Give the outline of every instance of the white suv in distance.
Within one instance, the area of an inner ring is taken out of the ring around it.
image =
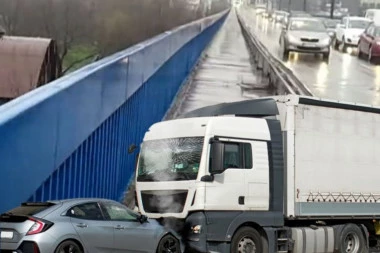
[[[357,47],[361,35],[372,21],[366,18],[362,17],[347,17],[343,18],[341,23],[337,25],[336,31],[336,35],[335,39],[334,48],[338,50],[341,44],[343,48],[343,52],[346,52],[348,47]]]

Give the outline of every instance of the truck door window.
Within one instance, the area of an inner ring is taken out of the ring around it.
[[[224,169],[233,168],[242,168],[241,163],[241,155],[239,151],[239,144],[231,143],[226,143],[224,147]]]
[[[226,142],[224,148],[224,169],[238,168],[241,169],[250,169],[253,167],[252,156],[252,148],[250,143],[232,143]]]

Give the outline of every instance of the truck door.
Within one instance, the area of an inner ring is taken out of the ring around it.
[[[246,189],[244,179],[246,172],[244,158],[244,147],[245,143],[240,140],[228,139],[219,139],[224,145],[224,170],[222,173],[214,175],[214,181],[206,183],[205,192],[205,210],[244,210],[245,206],[244,201],[246,193]]]
[[[246,145],[244,156],[246,163],[245,175],[244,177],[246,190],[245,197],[245,205],[248,210],[258,210],[262,211],[269,210],[269,200],[270,196],[269,179],[269,166],[268,143],[265,141],[254,141]]]

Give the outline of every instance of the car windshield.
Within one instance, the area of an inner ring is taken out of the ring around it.
[[[194,180],[197,178],[201,157],[204,139],[203,137],[188,137],[184,138],[178,138],[149,141],[143,143],[140,155],[138,169],[138,174],[137,181],[169,181],[190,180]]]
[[[328,28],[336,28],[337,24],[341,23],[340,22],[339,20],[327,20],[325,21],[324,22],[325,26]]]
[[[350,20],[348,24],[348,28],[361,29],[366,29],[370,22],[365,20]]]
[[[293,20],[292,22],[291,20],[290,30],[297,31],[303,31],[318,32],[322,32],[326,31],[326,28],[322,22],[314,20]]]
[[[375,27],[374,32],[374,36],[376,37],[380,37],[380,27]]]

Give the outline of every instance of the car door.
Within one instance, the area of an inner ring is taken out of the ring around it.
[[[361,37],[360,44],[360,49],[363,53],[367,54],[369,53],[369,49],[373,42],[374,38],[374,25],[370,25],[362,35]]]
[[[342,21],[342,23],[337,25],[337,30],[336,39],[340,42],[344,41],[343,40],[344,32],[347,26],[348,19],[347,18],[343,18]]]
[[[156,246],[158,242],[158,227],[153,223],[146,222],[142,223],[138,220],[139,215],[129,209],[125,206],[112,201],[106,202],[106,201],[101,203],[103,209],[107,219],[108,219],[113,223],[114,231],[114,253],[128,252],[129,253],[156,252]]]
[[[114,242],[114,231],[112,222],[105,220],[101,210],[98,202],[88,202],[79,204],[72,207],[67,211],[67,214],[70,218],[71,222],[87,250],[86,252],[103,253],[109,253],[113,252]]]

